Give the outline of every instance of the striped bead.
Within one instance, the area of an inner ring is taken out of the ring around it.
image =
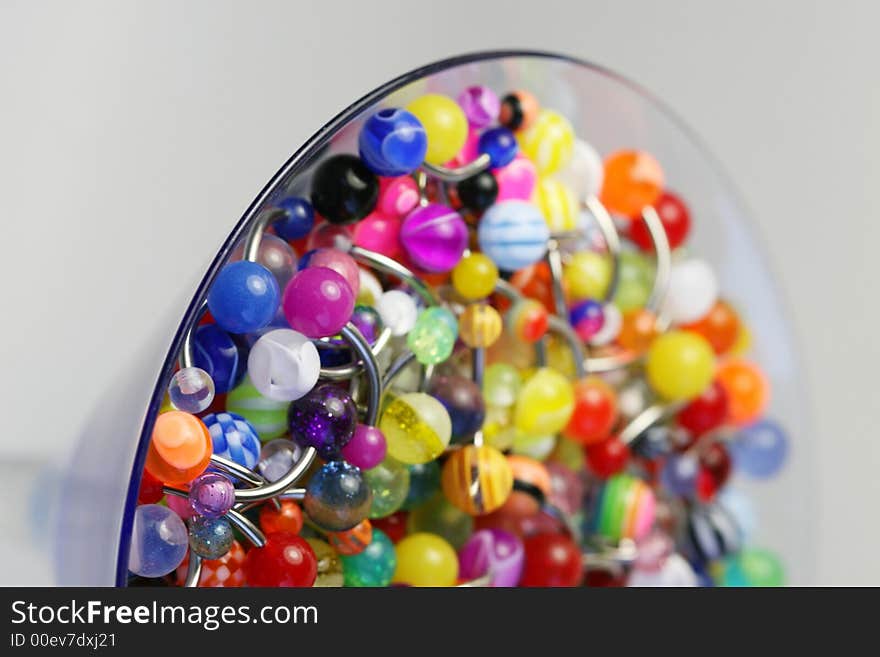
[[[248,378],[247,378],[228,394],[226,400],[226,410],[231,413],[239,415],[249,422],[257,432],[260,440],[266,442],[285,435],[287,431],[287,410],[290,403],[275,401],[261,395]]]
[[[368,519],[364,519],[356,526],[348,530],[337,532],[332,532],[327,535],[328,540],[331,546],[340,554],[349,556],[359,554],[365,550],[372,540],[372,525]]]
[[[611,540],[616,542],[623,538],[638,539],[645,535],[653,523],[655,511],[655,497],[650,487],[638,478],[625,474],[619,474],[608,479],[599,494],[592,522],[593,530]]]
[[[548,226],[552,232],[571,231],[577,228],[579,216],[579,204],[573,191],[566,184],[551,178],[542,178],[538,183],[534,194],[533,201],[539,208],[543,214]]]
[[[550,232],[541,210],[531,203],[517,200],[509,200],[494,204],[483,214],[478,227],[478,240],[481,251],[495,262],[499,269],[509,272],[519,270],[540,260],[546,252]]]
[[[712,504],[710,505],[698,505],[692,508],[688,514],[687,533],[687,542],[695,557],[701,561],[710,561],[717,560],[739,551],[742,547],[742,533],[733,515],[721,505]]]
[[[542,110],[538,116],[535,122],[520,138],[520,142],[523,153],[533,161],[540,175],[549,175],[562,169],[567,166],[572,156],[574,141],[574,131],[570,122],[563,115],[551,110]]]
[[[497,310],[488,304],[474,303],[467,306],[459,318],[459,337],[466,345],[472,348],[488,347],[495,343],[501,334],[502,330],[502,320]]]
[[[501,507],[508,498],[513,488],[513,474],[509,463],[502,453],[493,447],[468,445],[451,454],[444,465],[441,476],[441,486],[446,497],[455,506],[471,515],[483,515]]]

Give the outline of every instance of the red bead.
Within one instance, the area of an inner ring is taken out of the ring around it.
[[[245,569],[248,585],[256,587],[309,587],[314,584],[317,574],[317,561],[315,553],[309,544],[299,536],[287,533],[274,533],[267,535],[266,545],[261,548],[252,548],[247,554]]]
[[[674,249],[684,243],[690,231],[690,220],[689,211],[681,199],[669,192],[664,192],[653,205],[665,230],[670,247]],[[628,237],[644,251],[653,251],[653,241],[644,220],[640,217],[634,217],[629,225]]]
[[[590,446],[586,450],[586,458],[592,472],[601,478],[606,478],[623,470],[630,458],[630,449],[618,437],[613,436],[603,441]]]
[[[154,504],[159,502],[164,496],[162,482],[145,470],[142,472],[142,477],[138,494],[138,504]]]
[[[277,509],[271,504],[266,504],[260,509],[259,522],[262,529],[265,533],[272,533],[281,532],[293,534],[299,534],[303,526],[303,516],[300,506],[294,502],[287,500],[280,501],[281,508]]]
[[[576,587],[582,579],[582,556],[576,544],[566,535],[553,533],[530,536],[524,540],[525,562],[520,585],[528,587]]]
[[[407,531],[406,526],[408,513],[405,511],[398,511],[383,518],[373,519],[370,521],[373,527],[379,529],[387,535],[390,539],[395,544],[404,538]]]
[[[597,587],[610,588],[623,587],[625,583],[625,575],[622,573],[616,573],[610,570],[603,568],[589,568],[585,570],[584,577],[583,586],[590,587]]]
[[[720,426],[724,421],[728,412],[728,396],[722,385],[716,380],[700,395],[687,404],[677,415],[677,421],[680,426],[688,430],[694,437],[698,437]]]
[[[239,541],[234,541],[229,551],[218,560],[202,560],[200,577],[198,587],[242,587],[246,585],[244,566],[246,554]],[[185,581],[188,565],[189,557],[188,553],[183,562],[176,571],[178,586],[182,586]]]
[[[598,377],[588,377],[576,383],[574,388],[575,406],[570,421],[563,433],[567,437],[584,445],[589,445],[600,442],[608,437],[617,419],[618,413],[616,395],[613,389],[606,383]]]
[[[701,453],[699,459],[700,468],[697,474],[695,485],[697,497],[703,501],[711,501],[719,489],[724,486],[730,475],[732,464],[728,451],[721,443],[715,442],[707,446]]]

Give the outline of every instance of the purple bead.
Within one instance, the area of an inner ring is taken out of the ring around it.
[[[604,311],[601,303],[594,300],[589,299],[576,304],[570,311],[570,322],[575,331],[582,340],[587,341],[591,339],[601,329],[604,324]]]
[[[521,576],[524,562],[524,548],[519,538],[507,531],[495,528],[489,528],[476,531],[459,551],[459,561],[460,565],[459,576],[461,580],[471,580],[491,572],[490,587],[513,587],[517,585]]]
[[[228,478],[219,473],[207,472],[196,478],[191,484],[189,494],[190,504],[195,512],[203,517],[216,518],[221,516],[231,509],[235,501],[233,484]]]
[[[288,414],[288,421],[292,439],[303,448],[313,447],[324,460],[332,460],[337,458],[341,449],[347,445],[352,438],[357,422],[357,409],[352,399],[343,389],[331,384],[324,384],[315,388],[302,398],[291,403]]]
[[[457,101],[463,110],[468,121],[471,126],[478,129],[488,126],[498,118],[500,111],[500,101],[497,95],[490,89],[484,86],[472,86],[464,90],[458,97]]]
[[[368,470],[376,466],[384,460],[387,447],[385,437],[381,430],[376,427],[362,424],[358,424],[350,441],[342,450],[342,456],[347,462],[364,470]]]
[[[310,338],[328,337],[337,334],[345,325],[351,316],[355,301],[355,296],[348,282],[337,272],[329,268],[317,266],[304,269],[295,274],[285,289],[282,301],[285,317],[292,328]]]
[[[351,321],[369,343],[373,345],[384,327],[381,317],[378,312],[373,307],[369,306],[360,305],[355,307],[351,319]]]
[[[400,241],[410,258],[417,267],[429,272],[443,273],[452,270],[459,261],[468,244],[468,230],[466,224],[459,214],[447,206],[432,203],[424,207],[417,208],[407,216],[402,225],[400,235]]]
[[[697,473],[699,466],[697,458],[691,454],[671,455],[666,461],[661,472],[661,483],[671,494],[688,497],[694,493]]]

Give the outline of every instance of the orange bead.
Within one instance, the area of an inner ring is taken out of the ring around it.
[[[277,509],[271,504],[266,504],[261,508],[259,516],[259,522],[261,527],[266,534],[280,532],[284,532],[294,534],[299,534],[303,526],[303,516],[302,511],[299,505],[289,500],[283,500],[280,502],[281,508]]]
[[[770,386],[765,374],[755,365],[745,360],[736,359],[723,362],[718,366],[717,379],[728,395],[728,420],[733,424],[742,426],[751,423],[760,417],[766,408],[770,398]]]
[[[642,308],[627,311],[623,314],[621,328],[617,338],[618,344],[625,349],[638,353],[642,353],[647,350],[653,340],[657,335],[656,316],[652,311]]]
[[[541,261],[533,265],[521,269],[514,273],[509,282],[525,296],[533,299],[543,304],[549,313],[555,313],[555,308],[552,283],[552,277],[549,266],[546,262]]]
[[[541,504],[539,497],[549,498],[552,491],[552,481],[547,467],[541,462],[529,457],[518,455],[508,455],[507,459],[510,466],[515,484],[533,490],[514,490],[503,506],[508,512],[518,516],[533,515],[539,511]]]
[[[719,299],[705,316],[696,322],[682,327],[687,330],[693,331],[703,336],[711,345],[716,354],[720,355],[729,352],[736,342],[740,332],[740,323],[738,315],[732,307],[726,302]]]
[[[609,211],[628,217],[640,215],[644,207],[653,205],[659,199],[664,187],[664,176],[661,166],[653,156],[643,151],[629,150],[615,152],[607,158],[604,165],[604,178],[600,196],[601,201]]]
[[[327,537],[330,544],[340,554],[349,556],[359,554],[365,550],[369,545],[372,539],[372,525],[368,519],[365,519],[357,525],[349,530],[329,533]]]
[[[188,483],[206,470],[214,449],[209,431],[203,422],[195,416],[181,411],[173,410],[159,415],[154,426],[145,464],[147,471],[156,478],[167,484],[176,485]]]

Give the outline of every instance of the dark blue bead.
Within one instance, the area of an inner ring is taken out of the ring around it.
[[[245,360],[241,355],[239,349],[233,339],[216,324],[209,324],[198,327],[195,332],[193,341],[194,353],[194,364],[208,373],[214,381],[216,393],[226,393],[237,385],[243,377],[245,368]]]
[[[257,263],[246,261],[240,261],[225,265],[213,283],[208,295],[208,307],[217,324],[227,332],[240,334],[255,331],[267,325],[274,317],[280,302],[280,293],[276,279],[267,268]]]
[[[298,197],[289,197],[277,202],[276,207],[284,212],[284,216],[273,223],[277,236],[289,241],[300,239],[308,235],[314,224],[314,210],[309,201]]]
[[[359,138],[359,153],[364,163],[375,173],[381,176],[394,177],[409,174],[422,164],[427,150],[427,135],[420,121],[411,113],[403,109],[389,108],[376,112],[363,125]]]
[[[509,129],[502,127],[499,127],[487,130],[481,134],[478,143],[478,149],[480,153],[489,155],[491,168],[499,168],[507,165],[514,159],[518,151],[518,144],[513,133]]]

